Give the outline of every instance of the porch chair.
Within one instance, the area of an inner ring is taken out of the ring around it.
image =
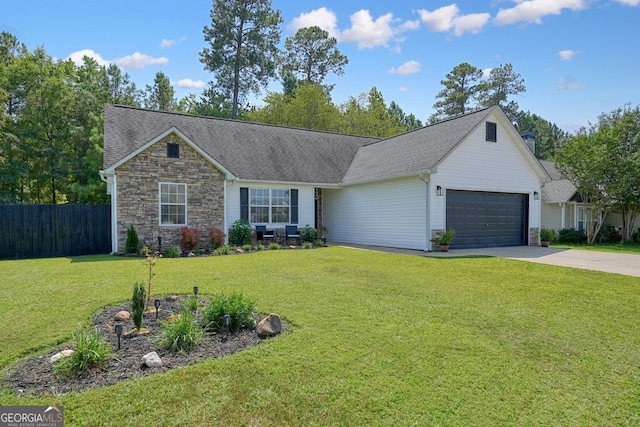
[[[257,225],[255,226],[256,234],[256,241],[260,241],[264,242],[266,239],[270,239],[272,240],[272,242],[275,237],[273,231],[268,231],[265,225]]]
[[[285,228],[285,244],[288,244],[289,239],[292,238],[296,239],[296,244],[299,244],[300,240],[300,234],[296,225],[286,225]]]

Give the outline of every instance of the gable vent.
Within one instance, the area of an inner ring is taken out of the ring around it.
[[[170,158],[179,158],[179,144],[173,143],[168,143],[167,146],[167,157]]]
[[[493,122],[486,122],[486,141],[493,142],[497,142],[497,124]]]

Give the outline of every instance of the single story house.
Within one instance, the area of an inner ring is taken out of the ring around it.
[[[141,240],[153,245],[161,237],[163,247],[178,246],[180,228],[187,226],[204,232],[215,226],[227,231],[237,219],[247,219],[253,227],[260,224],[275,229],[294,224],[301,228],[309,225],[320,229],[328,241],[428,250],[432,248],[431,239],[450,228],[457,232],[451,248],[465,248],[538,244],[541,221],[541,196],[543,185],[552,179],[498,106],[466,114],[390,138],[380,139],[149,110],[108,104],[105,109],[104,166],[100,173],[112,198],[112,252],[123,252],[129,225],[134,224]]]

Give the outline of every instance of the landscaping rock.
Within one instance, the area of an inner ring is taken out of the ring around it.
[[[66,349],[53,355],[50,359],[50,363],[53,364],[57,361],[65,357],[67,357],[73,354],[75,350],[68,349]]]
[[[147,354],[142,357],[142,364],[145,365],[150,368],[157,367],[162,367],[163,363],[161,359],[158,354],[154,351]]]
[[[116,321],[120,321],[120,322],[129,320],[131,315],[128,311],[122,310],[124,311],[120,311],[114,316],[114,320]]]
[[[258,324],[256,328],[258,335],[263,336],[272,336],[276,335],[281,332],[282,328],[281,321],[279,315],[273,313],[268,316],[262,319]]]

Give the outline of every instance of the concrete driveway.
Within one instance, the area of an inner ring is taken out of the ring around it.
[[[569,249],[546,248],[533,246],[521,246],[515,247],[472,249],[452,250],[446,253],[428,252],[427,256],[475,256],[479,255],[494,256],[553,265],[585,269],[640,277],[640,255],[608,252],[603,252]]]
[[[341,244],[343,246],[388,252],[409,254],[433,257],[493,256],[552,265],[570,267],[640,277],[640,255],[568,249],[546,248],[534,246],[522,246],[497,248],[463,249],[451,250],[445,253],[439,252],[425,252],[421,251],[368,246]]]

